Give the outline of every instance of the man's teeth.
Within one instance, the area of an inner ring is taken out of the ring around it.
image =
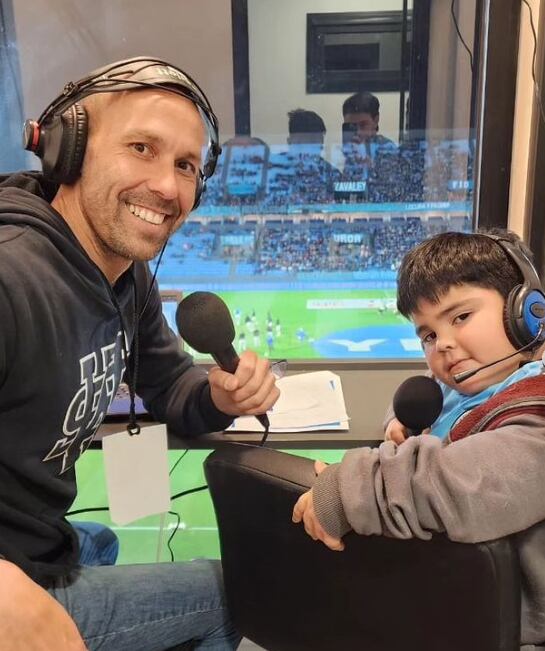
[[[165,215],[164,213],[158,213],[150,209],[139,206],[134,204],[126,203],[127,208],[131,213],[147,222],[159,225],[164,221]]]

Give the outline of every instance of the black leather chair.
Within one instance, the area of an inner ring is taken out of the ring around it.
[[[431,541],[393,539],[347,534],[344,552],[333,552],[306,535],[302,526],[291,523],[292,508],[298,496],[312,485],[315,475],[311,460],[268,449],[233,444],[214,451],[205,462],[205,472],[217,515],[228,604],[237,627],[243,635],[270,651],[518,651],[520,636],[520,594],[518,556],[510,539],[474,544],[459,544],[437,534]]]

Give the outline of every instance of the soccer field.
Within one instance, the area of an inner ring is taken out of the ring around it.
[[[324,290],[306,291],[282,290],[270,291],[234,291],[218,292],[229,307],[236,329],[235,346],[240,353],[245,347],[265,356],[292,359],[333,358],[395,358],[420,357],[422,353],[412,327],[395,309],[395,290]],[[271,346],[267,342],[269,323],[272,336]],[[370,302],[373,307],[362,307]]]

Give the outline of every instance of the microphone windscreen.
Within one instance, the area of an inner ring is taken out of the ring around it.
[[[201,291],[196,291],[184,298],[179,304],[176,311],[176,324],[181,337],[194,349],[199,352],[212,354],[224,351],[230,347],[235,337],[235,330],[229,309],[222,299],[214,293]]]
[[[419,432],[431,426],[440,414],[443,407],[443,395],[438,383],[428,376],[413,376],[404,381],[395,392],[393,399],[393,407],[396,418],[408,429]]]

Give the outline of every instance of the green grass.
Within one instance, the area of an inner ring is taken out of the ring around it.
[[[208,490],[172,501],[171,510],[180,514],[181,524],[171,545],[177,561],[199,557],[220,558],[216,520]],[[173,515],[166,515],[166,529],[160,542],[159,536],[161,516],[151,516],[122,527],[117,526],[111,522],[108,511],[73,516],[75,520],[100,522],[113,528],[120,540],[120,553],[118,564],[156,562],[159,543],[161,561],[171,560],[166,541],[177,521]],[[88,450],[78,461],[76,466],[78,495],[72,509],[107,506],[107,499],[102,450]],[[211,450],[190,450],[175,469],[171,479],[171,494],[205,484],[202,463]],[[336,462],[342,458],[344,450],[289,450],[291,454],[320,459],[326,462]],[[173,450],[168,453],[171,468],[184,451]]]
[[[319,358],[311,343],[339,330],[369,326],[398,324],[405,323],[403,317],[388,310],[380,315],[376,309],[307,309],[307,300],[318,299],[328,299],[395,298],[397,292],[393,290],[326,290],[304,291],[245,291],[217,292],[229,306],[232,315],[237,307],[241,312],[240,325],[236,327],[235,345],[237,345],[239,332],[245,332],[247,347],[263,356],[269,356],[269,351],[266,343],[267,317],[269,311],[274,323],[280,318],[281,332],[280,338],[275,335],[273,354],[274,358],[303,359]],[[245,316],[251,316],[255,310],[261,342],[256,347],[252,335],[244,326]],[[297,341],[296,330],[302,326],[307,334],[308,339],[303,342]]]

